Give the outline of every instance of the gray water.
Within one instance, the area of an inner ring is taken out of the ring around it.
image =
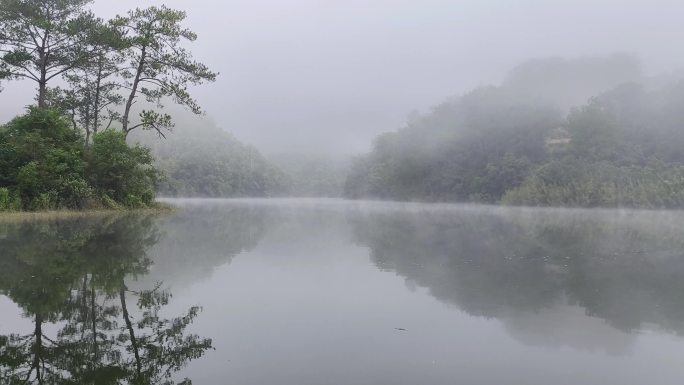
[[[62,378],[85,384],[177,381],[189,378],[196,384],[540,384],[680,384],[684,374],[684,212],[509,209],[473,206],[378,203],[322,200],[174,200],[179,209],[170,215],[131,214],[0,224],[0,384],[9,384],[16,378],[55,384]]]

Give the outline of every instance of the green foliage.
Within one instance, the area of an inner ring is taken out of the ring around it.
[[[60,208],[80,208],[90,197],[92,192],[83,176],[84,168],[81,137],[56,111],[33,108],[26,115],[16,118],[4,127],[2,160],[0,162],[8,166],[1,171],[0,179],[6,188],[10,189],[21,198],[23,209],[34,210],[42,210]]]
[[[421,199],[427,200],[452,201],[476,200],[486,202],[497,202],[505,191],[522,183],[529,171],[531,164],[545,157],[545,136],[561,123],[560,114],[553,109],[520,104],[500,89],[494,88],[482,88],[438,106],[433,112],[409,123],[407,127],[395,133],[382,135],[376,140],[374,148],[370,155],[359,159],[354,163],[345,187],[345,195],[356,198],[365,196],[406,200]]]
[[[152,165],[153,161],[150,150],[139,145],[127,146],[124,133],[110,129],[96,134],[93,139],[93,144],[88,154],[88,164],[87,173],[90,183],[100,196],[106,197],[118,203],[130,208],[148,207],[153,203],[155,195],[155,187],[160,175]]]
[[[684,166],[660,167],[616,166],[606,162],[592,163],[567,159],[563,161],[554,161],[541,167],[521,186],[508,192],[503,199],[503,203],[521,205],[544,206],[611,207],[676,208],[684,206]]]
[[[10,193],[9,189],[5,188],[0,188],[0,211],[9,211],[10,207]]]
[[[47,0],[37,1],[15,0],[0,0],[0,60],[3,77],[14,79],[27,79],[37,83],[39,91],[37,98],[39,107],[46,107],[47,87],[49,82],[62,76],[75,68],[86,64],[92,55],[85,43],[90,37],[93,25],[96,21],[93,15],[85,7],[92,0]]]
[[[0,130],[0,184],[3,192],[0,196],[0,210],[28,210],[79,209],[96,206],[140,208],[152,205],[155,197],[154,190],[159,173],[152,167],[153,160],[148,149],[138,146],[127,146],[123,133],[107,130],[96,135],[91,150],[85,151],[83,137],[55,110],[31,108],[27,114],[16,118]]]
[[[201,108],[190,95],[187,87],[215,80],[217,75],[205,65],[194,60],[184,43],[195,41],[197,37],[192,31],[182,26],[186,13],[163,6],[130,11],[127,16],[108,21],[96,18],[88,7],[92,0],[0,0],[0,79],[28,79],[38,83],[37,108],[31,108],[28,114],[17,118],[0,130],[0,188],[6,188],[12,197],[11,203],[2,205],[15,207],[19,201],[23,210],[76,209],[96,206],[137,208],[150,206],[154,200],[155,186],[160,176],[152,166],[153,160],[149,150],[139,146],[129,147],[125,140],[127,135],[136,128],[155,131],[163,138],[164,130],[173,126],[170,115],[160,111],[163,102],[169,100],[186,107],[195,114],[201,114]],[[137,123],[129,126],[131,109],[141,96],[155,107],[141,111]],[[259,179],[245,181],[246,191],[271,189],[272,174]],[[121,122],[123,134],[119,135],[109,130],[97,134],[103,128],[107,129],[116,122]],[[60,80],[62,87],[50,87]],[[125,99],[122,91],[130,91]],[[89,149],[92,137],[93,148]]]
[[[188,85],[197,85],[215,80],[217,75],[204,64],[193,59],[191,52],[184,47],[184,43],[196,41],[198,35],[181,25],[187,14],[183,11],[171,9],[165,6],[153,7],[129,11],[127,16],[119,16],[112,21],[112,25],[119,29],[124,37],[125,48],[122,52],[124,58],[130,62],[129,69],[122,72],[122,76],[126,80],[125,87],[129,92],[122,118],[123,132],[128,133],[138,128],[155,131],[161,136],[165,135],[164,130],[173,126],[170,115],[154,110],[144,110],[139,113],[139,124],[131,124],[131,114],[133,105],[139,96],[161,108],[163,100],[168,99],[179,105],[186,107],[195,114],[200,114],[202,110],[198,103],[193,99],[188,90]]]
[[[528,101],[522,104],[507,87],[480,89],[437,107],[432,113],[412,122],[404,129],[378,137],[371,153],[356,160],[346,182],[346,195],[351,198],[371,197],[407,200],[440,200],[551,206],[672,208],[684,206],[684,134],[681,129],[684,119],[681,108],[684,103],[684,82],[649,92],[637,84],[627,83],[590,99],[586,105],[572,109],[566,119],[537,103]]]
[[[649,93],[637,85],[628,84],[616,88],[590,100],[586,106],[575,110],[569,115],[566,127],[570,140],[567,152],[561,156],[553,156],[546,163],[539,165],[520,187],[507,193],[503,201],[510,204],[533,205],[564,205],[588,207],[604,206],[613,207],[676,208],[684,206],[684,157],[679,149],[684,145],[684,137],[679,131],[684,120],[679,107],[684,101],[684,84],[673,85],[661,90]]]
[[[0,188],[0,212],[17,211],[21,210],[21,201],[16,194],[14,194],[7,188]]]
[[[37,105],[42,108],[49,107],[58,109],[69,116],[73,125],[86,131],[86,146],[91,136],[102,128],[109,128],[115,121],[121,123],[124,132],[128,133],[137,128],[156,131],[162,137],[165,130],[173,126],[170,115],[161,112],[163,102],[171,100],[197,114],[201,113],[200,105],[190,95],[189,86],[214,81],[217,75],[202,63],[194,60],[185,43],[196,41],[197,35],[182,25],[187,13],[162,6],[133,10],[108,22],[98,18],[88,8],[92,0],[0,0],[0,79],[27,79],[38,84]],[[132,108],[140,96],[156,107],[139,112],[138,121],[131,123]],[[67,87],[49,87],[61,80]]]
[[[95,20],[90,27],[88,40],[83,42],[90,53],[88,62],[81,65],[64,75],[68,88],[56,87],[48,89],[47,97],[48,103],[52,108],[58,109],[71,118],[74,128],[78,127],[84,130],[86,134],[86,146],[90,141],[90,137],[93,133],[97,133],[103,126],[107,127],[115,121],[120,120],[120,113],[118,109],[123,103],[119,76],[122,70],[123,58],[118,52],[126,46],[120,30],[101,20]]]

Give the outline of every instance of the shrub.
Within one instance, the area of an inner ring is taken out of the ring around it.
[[[106,196],[118,204],[133,208],[147,207],[154,202],[156,184],[159,179],[159,172],[152,166],[153,160],[149,149],[138,145],[130,146],[126,143],[124,134],[114,130],[106,130],[95,135],[93,139],[93,143],[87,156],[87,164],[86,173],[91,186],[102,196]]]
[[[684,166],[616,166],[606,162],[552,162],[541,167],[519,187],[508,192],[502,200],[505,204],[535,206],[619,207],[666,208],[684,207]]]
[[[121,210],[122,206],[107,195],[103,195],[101,199],[103,207],[107,209],[114,210]]]
[[[107,130],[95,136],[92,148],[88,153],[84,153],[82,136],[54,110],[31,108],[27,114],[16,118],[0,129],[0,211],[21,209],[28,210],[79,209],[104,206],[114,208],[126,207],[137,208],[149,206],[154,202],[154,190],[158,175],[151,165],[153,160],[148,149],[138,146],[128,146],[121,132]]]
[[[80,208],[91,195],[92,191],[83,177],[84,166],[83,159],[83,139],[58,112],[47,109],[31,108],[28,113],[13,120],[4,127],[0,136],[0,175],[0,182],[16,194],[13,205],[22,204],[22,209],[39,210],[65,208]]]
[[[10,211],[12,202],[10,193],[9,189],[5,188],[0,188],[0,211]]]

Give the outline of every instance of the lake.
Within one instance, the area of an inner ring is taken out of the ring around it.
[[[195,384],[279,384],[283,385],[366,384],[510,384],[533,385],[564,384],[679,384],[684,376],[684,213],[610,210],[519,209],[458,205],[381,203],[332,200],[170,200],[180,209],[170,214],[117,214],[36,221],[0,221],[0,384],[32,382],[96,384],[181,382],[188,377]]]

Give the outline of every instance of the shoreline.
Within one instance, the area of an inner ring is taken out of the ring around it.
[[[333,206],[353,206],[357,208],[383,208],[394,209],[399,208],[406,209],[436,211],[442,210],[447,211],[468,209],[472,210],[485,209],[499,211],[522,212],[564,212],[587,213],[632,213],[636,214],[659,213],[675,213],[684,214],[684,208],[656,208],[628,206],[611,207],[607,206],[590,207],[576,206],[544,206],[518,205],[494,203],[434,201],[426,201],[414,200],[410,201],[371,199],[351,199],[339,197],[243,197],[160,197],[159,202],[180,207],[198,205],[208,202],[219,203],[233,203],[267,205],[292,204],[302,207],[324,205]]]
[[[156,207],[133,209],[107,209],[103,208],[80,210],[71,210],[67,209],[61,210],[35,211],[14,211],[0,212],[0,223],[7,222],[24,222],[40,220],[57,220],[75,218],[79,218],[95,216],[117,215],[136,214],[156,214],[173,213],[179,208],[167,202],[156,202]]]

